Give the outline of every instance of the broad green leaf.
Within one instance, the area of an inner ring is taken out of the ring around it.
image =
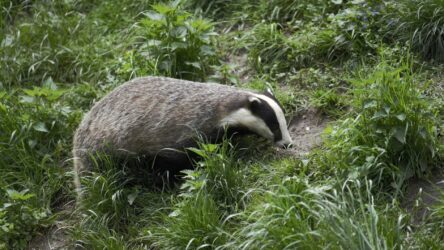
[[[172,11],[174,11],[174,8],[171,7],[167,5],[163,4],[155,4],[157,5],[153,5],[153,9],[161,14],[166,14]]]
[[[378,111],[378,112],[374,114],[374,115],[371,119],[375,120],[378,119],[387,117],[387,114],[383,111]]]
[[[186,149],[196,154],[201,157],[207,156],[206,155],[205,151],[197,148],[188,148]]]
[[[145,13],[143,14],[149,18],[149,19],[159,21],[157,20],[162,20],[165,16],[161,14],[156,12],[150,12],[152,11]]]
[[[43,87],[47,89],[53,90],[57,90],[58,88],[58,87],[54,82],[52,78],[53,77],[50,77],[46,79],[43,84]]]
[[[132,205],[133,204],[135,200],[138,195],[138,192],[134,192],[130,194],[129,194],[127,198],[128,200],[129,205]]]
[[[407,123],[405,127],[396,127],[394,131],[394,135],[397,140],[403,144],[407,143],[406,142],[406,136],[408,128],[408,127]]]
[[[34,194],[26,194],[28,190],[24,190],[20,192],[16,191],[17,190],[8,189],[7,192],[8,195],[11,199],[16,200],[27,200],[35,196]]]
[[[36,131],[48,133],[49,131],[46,126],[45,123],[41,122],[37,122],[33,127]]]
[[[397,119],[401,121],[404,121],[406,117],[407,116],[403,113],[396,115]]]
[[[364,103],[363,108],[364,106],[364,109],[372,108],[377,106],[377,101],[375,100],[366,100]]]
[[[195,67],[193,68],[201,69],[201,67],[200,63],[196,62],[185,62],[186,65],[189,65]]]

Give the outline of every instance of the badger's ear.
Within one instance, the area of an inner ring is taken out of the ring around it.
[[[263,94],[266,96],[273,98],[275,98],[273,91],[272,92],[271,88],[267,88],[264,92]]]
[[[248,99],[247,105],[249,109],[253,111],[258,107],[260,106],[261,102],[261,100],[257,97],[253,96],[249,96]]]
[[[261,103],[261,100],[258,98],[254,96],[249,96],[248,99],[249,105],[256,105]]]

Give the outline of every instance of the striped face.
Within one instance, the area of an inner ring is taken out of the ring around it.
[[[235,126],[241,126],[257,134],[274,142],[278,147],[287,147],[293,142],[287,129],[287,125],[283,111],[276,99],[270,94],[265,95],[252,93],[248,99],[248,103],[247,107],[243,107],[233,112],[222,120],[222,125]]]

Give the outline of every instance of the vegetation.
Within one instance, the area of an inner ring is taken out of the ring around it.
[[[443,68],[444,52],[443,18],[444,2],[440,0],[365,1],[361,0],[299,1],[276,0],[270,1],[145,0],[99,1],[6,1],[0,3],[0,249],[26,249],[34,246],[36,237],[49,233],[63,220],[66,246],[90,249],[326,249],[440,249],[444,243],[443,224],[444,198],[440,197],[420,221],[409,208],[407,188],[410,182],[419,178],[430,180],[442,173],[444,108]],[[82,117],[96,101],[123,82],[143,75],[158,75],[198,81],[211,81],[259,90],[272,89],[290,117],[301,117],[314,109],[330,121],[322,136],[322,144],[307,154],[300,155],[297,147],[283,153],[254,138],[246,138],[237,145],[229,139],[218,145],[203,142],[191,151],[201,156],[195,170],[185,171],[182,183],[174,187],[159,189],[151,185],[149,173],[141,177],[126,166],[118,165],[108,155],[99,156],[95,169],[82,179],[84,200],[75,206],[72,165],[72,136]]]

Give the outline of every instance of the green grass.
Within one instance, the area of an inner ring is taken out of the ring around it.
[[[430,174],[440,170],[443,153],[444,89],[442,85],[442,1],[434,0],[372,1],[295,1],[277,0],[205,1],[201,0],[163,1],[148,0],[98,1],[77,0],[73,1],[0,1],[0,249],[27,249],[32,239],[57,227],[56,221],[64,220],[69,238],[67,245],[95,249],[326,249],[439,249],[444,241],[442,201],[437,202],[430,217],[417,224],[404,208],[406,186],[410,177],[429,179]],[[289,117],[303,117],[306,110],[317,110],[330,121],[323,135],[323,143],[309,154],[300,156],[297,147],[292,151],[278,151],[262,141],[249,137],[234,145],[229,139],[218,145],[202,143],[191,151],[203,157],[196,163],[196,169],[184,172],[183,182],[176,187],[159,190],[151,186],[151,177],[115,163],[108,155],[99,156],[96,168],[82,178],[83,199],[75,208],[65,210],[75,203],[72,166],[72,136],[82,117],[98,99],[125,81],[144,75],[159,75],[199,81],[212,81],[261,91],[271,87]],[[237,58],[248,58],[245,63]]]
[[[390,67],[387,62],[383,61],[369,75],[367,71],[362,75],[358,74],[357,79],[353,80],[354,86],[353,93],[355,100],[352,114],[328,130],[328,136],[325,143],[327,153],[321,156],[322,162],[333,165],[337,169],[345,170],[344,174],[352,179],[364,177],[372,179],[376,184],[386,188],[391,187],[397,190],[401,189],[405,180],[413,176],[422,177],[429,173],[437,163],[441,154],[437,134],[437,130],[440,125],[436,110],[427,103],[431,102],[422,93],[421,89],[428,86],[417,81],[407,58],[399,68]]]
[[[395,31],[394,33],[387,31],[389,37],[395,36],[399,40],[409,43],[413,50],[419,52],[426,59],[442,63],[444,60],[444,40],[443,36],[444,28],[444,20],[443,16],[444,12],[444,1],[440,0],[429,0],[425,1],[411,0],[404,0],[399,2],[395,5],[396,9],[388,15],[390,19],[389,28]]]

